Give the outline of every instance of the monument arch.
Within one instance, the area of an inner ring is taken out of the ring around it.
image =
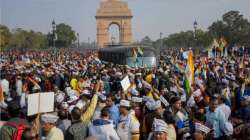
[[[111,25],[116,24],[119,28],[119,44],[122,45],[129,45],[131,44],[133,39],[132,36],[132,25],[131,21],[133,16],[131,11],[128,6],[127,2],[119,0],[104,0],[106,1],[102,1],[100,7],[97,11],[96,17],[97,27],[97,43],[98,47],[103,48],[108,46],[110,42],[109,41],[109,29]]]

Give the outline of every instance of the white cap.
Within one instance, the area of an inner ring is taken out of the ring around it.
[[[131,94],[135,96],[138,96],[139,94],[139,92],[135,89],[134,88],[131,90]]]
[[[58,121],[58,116],[57,116],[53,114],[44,114],[41,116],[41,120],[44,122],[49,123],[56,123],[57,119]]]
[[[69,97],[71,98],[68,100],[68,103],[71,103],[77,100],[79,98],[77,96],[73,95]]]
[[[79,108],[80,109],[82,109],[86,104],[87,103],[81,100],[80,101],[79,100],[75,106]]]
[[[155,101],[154,100],[150,98],[150,100],[148,97],[146,104],[145,104],[148,109],[150,110],[154,110],[153,107],[154,109],[153,105],[154,107]]]
[[[141,76],[143,74],[141,73],[136,73],[135,76]]]
[[[74,89],[69,89],[68,94],[68,96],[76,96],[77,95],[77,91],[73,90]]]
[[[121,100],[120,102],[120,106],[129,107],[130,107],[130,102],[127,100]]]
[[[142,102],[142,98],[138,97],[133,97],[132,96],[131,101],[137,103],[141,103]]]
[[[157,109],[157,108],[161,107],[161,101],[160,100],[156,101],[155,102],[152,98],[150,101],[149,99],[146,103],[146,107],[150,110],[152,111]]]
[[[204,132],[205,134],[209,133],[211,129],[204,125],[200,123],[195,123],[195,130],[198,130]]]
[[[201,96],[201,92],[200,89],[197,89],[197,90],[193,92],[193,96],[196,97],[197,97]]]
[[[115,76],[119,77],[122,76],[122,73],[120,72],[116,72],[115,75]]]
[[[56,97],[56,102],[61,103],[64,99],[64,95],[61,93],[59,93]]]
[[[106,96],[102,94],[99,92],[97,93],[96,93],[101,100],[104,101],[106,100]]]
[[[162,101],[158,100],[156,101],[155,102],[153,108],[153,110],[157,110],[156,109],[161,107],[161,102]]]
[[[90,95],[90,94],[89,90],[84,90],[83,89],[82,94],[86,95]]]
[[[168,133],[168,126],[166,122],[160,119],[156,119],[155,117],[152,127],[152,130],[155,132],[164,132]]]

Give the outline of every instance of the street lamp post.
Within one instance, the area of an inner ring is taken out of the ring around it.
[[[56,24],[54,20],[52,22],[52,27],[53,41],[53,46],[55,49],[55,45],[56,33]]]
[[[158,60],[160,61],[161,55],[161,51],[163,43],[162,41],[162,37],[163,33],[161,31],[160,34],[160,46],[158,50],[159,52],[158,51],[159,56]]]
[[[79,33],[77,33],[77,48],[79,48],[80,44],[79,37]]]
[[[163,46],[163,41],[162,37],[163,33],[161,31],[160,34],[160,52]]]
[[[194,35],[195,45],[196,48],[197,42],[197,38],[196,33],[198,24],[196,20],[195,20],[193,24],[194,31]]]
[[[53,43],[53,50],[54,48],[55,60],[57,58],[56,49],[55,43],[56,39],[56,24],[54,20],[52,22],[52,37],[53,41],[52,39]]]

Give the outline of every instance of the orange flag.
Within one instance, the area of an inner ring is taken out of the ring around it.
[[[0,86],[0,102],[3,102],[4,100],[3,90],[1,84]]]

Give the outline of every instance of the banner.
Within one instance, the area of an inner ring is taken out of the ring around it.
[[[27,115],[29,116],[40,113],[53,112],[54,110],[54,92],[43,92],[45,93],[41,93],[29,94],[28,97],[28,108]]]
[[[127,75],[121,82],[121,85],[124,91],[125,91],[130,87],[130,83],[129,78]]]

